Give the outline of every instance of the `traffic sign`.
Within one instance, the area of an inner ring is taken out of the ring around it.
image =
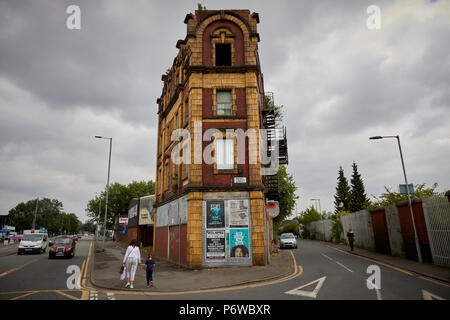
[[[278,201],[268,201],[265,207],[265,210],[268,217],[273,218],[277,217],[279,213],[279,205]]]

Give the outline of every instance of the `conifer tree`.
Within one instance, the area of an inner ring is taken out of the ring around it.
[[[364,209],[370,202],[365,193],[365,190],[362,178],[358,171],[357,165],[353,161],[353,172],[351,180],[351,189],[350,204],[349,206],[350,212],[356,212]]]
[[[335,203],[335,214],[336,214],[342,211],[349,211],[350,202],[350,198],[351,194],[350,189],[348,182],[348,181],[344,175],[344,171],[340,165],[339,170],[338,183],[337,183],[334,205]]]

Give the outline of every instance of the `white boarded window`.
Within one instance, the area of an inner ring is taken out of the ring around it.
[[[216,94],[217,114],[218,115],[232,115],[232,94],[231,90],[226,90],[228,91],[217,91]]]
[[[232,139],[217,139],[216,142],[216,159],[217,169],[220,170],[230,170],[234,169],[234,140]]]

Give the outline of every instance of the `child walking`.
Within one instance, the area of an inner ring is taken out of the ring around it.
[[[145,263],[147,267],[146,266],[146,271],[147,287],[149,287],[153,286],[152,275],[153,272],[156,265],[154,260],[152,259],[152,255],[150,252],[147,256],[147,260]]]

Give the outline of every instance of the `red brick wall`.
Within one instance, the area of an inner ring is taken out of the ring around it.
[[[203,116],[209,117],[213,116],[213,89],[207,88],[203,88],[202,93],[202,109]]]
[[[239,116],[245,116],[247,115],[246,96],[246,89],[244,88],[237,88],[235,89],[236,99],[236,115]]]
[[[214,174],[214,164],[209,165],[204,163],[202,165],[202,170],[203,186],[231,186],[231,182],[233,177],[237,176],[242,177],[246,177],[248,182],[248,140],[246,140],[246,144],[245,149],[246,155],[245,164],[238,164],[238,169],[239,167],[241,173],[228,173]],[[211,123],[203,122],[203,132],[211,128],[215,128],[220,129],[222,128],[237,129],[239,128],[245,131],[247,130],[247,125],[245,119],[241,122],[217,122]],[[209,144],[213,143],[210,141],[203,141],[203,151]]]

